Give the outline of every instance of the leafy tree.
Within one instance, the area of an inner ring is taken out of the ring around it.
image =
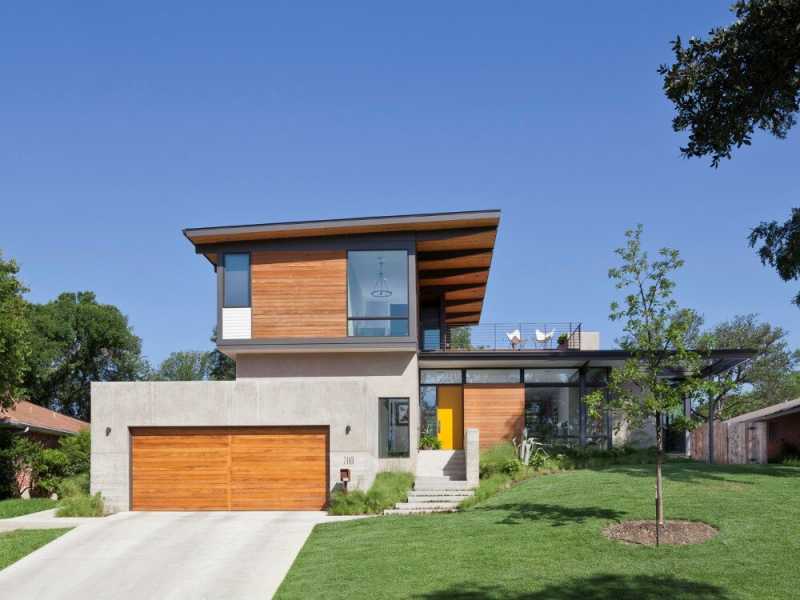
[[[31,305],[29,315],[33,331],[32,340],[33,354],[32,367],[26,382],[32,400],[84,420],[90,419],[90,381],[126,381],[142,379],[148,367],[141,355],[141,341],[132,331],[125,316],[116,306],[97,303],[94,293],[86,291],[75,293],[63,293],[55,300],[45,304]]]
[[[786,333],[781,328],[758,322],[756,314],[737,316],[716,326],[701,337],[700,345],[704,350],[725,349],[750,349],[756,352],[755,357],[719,374],[707,378],[693,400],[692,415],[695,420],[712,423],[716,420],[723,420],[752,409],[753,401],[756,397],[766,405],[790,399],[793,386],[793,369],[798,358],[789,350],[786,340]],[[714,426],[708,426],[709,462],[714,463]]]
[[[72,476],[84,473],[88,473],[90,469],[91,442],[90,432],[87,428],[73,435],[62,436],[59,440],[59,450],[64,454],[66,461],[64,476]]]
[[[679,35],[673,42],[674,64],[660,66],[665,94],[675,105],[677,113],[672,122],[675,132],[689,130],[689,143],[680,150],[685,157],[712,156],[712,166],[718,167],[722,158],[730,159],[733,146],[750,145],[754,127],[768,131],[778,138],[784,138],[796,122],[796,114],[800,108],[800,3],[796,0],[739,0],[731,7],[737,20],[726,27],[713,28],[706,39],[691,38],[685,47]]]
[[[235,361],[221,352],[215,347],[209,354],[209,379],[216,381],[236,380],[236,368]],[[210,339],[212,343],[216,344],[217,338],[217,333],[215,328]]]
[[[670,276],[684,264],[677,250],[664,248],[659,251],[659,259],[651,261],[641,245],[642,226],[626,231],[626,245],[614,251],[622,262],[621,266],[609,270],[609,276],[624,295],[622,303],[611,303],[610,320],[623,323],[623,335],[619,341],[620,347],[631,355],[622,367],[613,370],[609,381],[610,407],[622,414],[627,421],[635,427],[652,421],[655,425],[657,454],[656,465],[656,516],[657,528],[664,525],[662,473],[664,450],[664,429],[662,417],[681,409],[685,397],[693,395],[700,382],[694,374],[698,373],[702,360],[700,354],[690,349],[687,341],[696,326],[696,316],[693,311],[679,309],[673,295],[675,285]],[[605,401],[603,391],[588,394],[586,401],[591,415],[595,418],[599,417]]]
[[[785,222],[781,224],[776,221],[762,223],[752,230],[749,238],[750,246],[754,247],[763,239],[763,245],[757,250],[763,264],[769,265],[776,269],[780,277],[785,281],[796,280],[800,279],[800,208],[793,208],[791,217]],[[800,308],[800,291],[792,301]]]
[[[178,351],[172,353],[162,362],[157,371],[153,374],[152,379],[163,381],[185,381],[204,380],[209,378],[211,353],[199,351]]]
[[[29,327],[25,313],[26,304],[23,295],[27,290],[17,278],[19,268],[14,260],[4,261],[0,252],[0,408],[10,407],[21,394],[25,375],[28,369],[31,350],[29,339]]]
[[[450,330],[449,333],[450,349],[459,350],[468,350],[472,349],[471,330],[469,327],[458,327]]]

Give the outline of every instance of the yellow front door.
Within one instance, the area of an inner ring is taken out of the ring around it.
[[[445,450],[454,449],[463,449],[463,399],[461,386],[443,386],[438,386],[437,404],[438,437],[441,443],[441,448]]]

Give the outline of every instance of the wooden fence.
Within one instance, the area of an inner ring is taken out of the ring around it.
[[[767,435],[765,422],[739,422],[732,420],[723,422],[714,422],[714,430],[715,464],[750,464],[754,463],[767,464]],[[708,424],[694,430],[691,435],[691,457],[695,460],[708,462]]]

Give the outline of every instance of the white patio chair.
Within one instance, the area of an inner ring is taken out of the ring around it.
[[[535,338],[537,343],[541,344],[542,348],[546,347],[552,338],[556,330],[546,331],[542,331],[536,328],[535,333]]]
[[[521,342],[521,332],[517,329],[511,332],[507,332],[506,335],[512,347],[512,350],[517,350]]]

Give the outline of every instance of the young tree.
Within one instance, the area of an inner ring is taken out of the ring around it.
[[[781,224],[776,221],[762,223],[752,230],[749,239],[750,246],[755,247],[761,239],[762,244],[758,251],[762,264],[774,267],[783,281],[800,280],[800,208],[793,208],[791,216],[787,221]],[[800,307],[800,292],[794,297],[793,303]]]
[[[641,245],[642,226],[626,231],[626,245],[614,251],[622,262],[621,266],[609,270],[609,276],[624,293],[623,303],[611,303],[610,319],[623,323],[623,335],[618,341],[621,348],[631,354],[623,366],[612,371],[609,384],[610,408],[617,411],[634,427],[653,422],[655,427],[657,452],[656,469],[656,508],[657,542],[659,528],[664,525],[662,466],[664,454],[664,435],[663,416],[681,408],[686,397],[694,394],[701,381],[696,376],[702,361],[700,354],[690,349],[688,341],[696,328],[697,318],[693,311],[680,309],[673,296],[675,284],[670,276],[684,264],[677,250],[666,248],[659,250],[659,259],[651,261]],[[591,415],[596,418],[604,407],[605,398],[602,391],[587,395],[586,401]]]
[[[26,385],[32,400],[85,420],[90,419],[90,381],[127,381],[141,379],[148,368],[141,354],[141,341],[132,331],[125,316],[116,306],[97,303],[94,293],[87,292],[63,293],[55,300],[42,305],[31,305],[29,314],[33,332],[31,337],[34,354],[31,370],[26,380]]]
[[[19,268],[14,260],[4,261],[0,252],[0,408],[10,407],[21,394],[25,375],[28,369],[31,350],[29,339],[29,327],[25,312],[26,303],[22,296],[27,290],[17,278]]]
[[[741,411],[743,405],[742,398],[750,398],[750,405],[754,396],[771,404],[790,399],[793,388],[793,371],[797,358],[787,347],[786,334],[781,328],[758,322],[756,314],[734,316],[731,320],[719,324],[701,336],[700,346],[703,350],[726,349],[744,349],[753,350],[757,353],[752,359],[738,364],[727,371],[708,377],[702,385],[692,403],[692,417],[696,420],[708,423],[709,462],[714,463],[714,421],[733,417]]]
[[[712,156],[712,166],[718,167],[721,159],[731,157],[732,148],[750,144],[755,127],[768,131],[778,138],[784,138],[796,122],[796,114],[800,108],[800,3],[796,0],[739,0],[731,7],[737,20],[729,26],[711,29],[708,39],[691,38],[685,47],[678,36],[674,42],[675,64],[659,66],[666,97],[674,103],[678,114],[672,119],[675,132],[690,130],[689,143],[680,150],[685,157]]]

